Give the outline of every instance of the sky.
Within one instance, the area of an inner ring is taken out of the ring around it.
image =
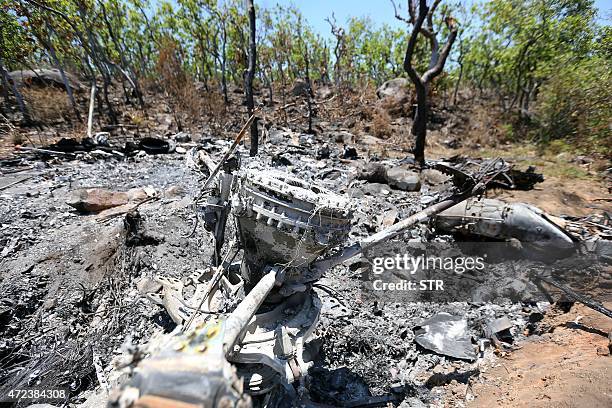
[[[265,8],[273,8],[276,4],[287,5],[294,4],[302,13],[311,26],[319,33],[327,37],[331,37],[329,24],[324,20],[334,13],[338,23],[344,25],[349,17],[369,17],[375,24],[380,25],[386,23],[393,27],[404,27],[403,23],[395,18],[393,7],[390,0],[255,0],[255,3]],[[595,0],[595,4],[599,11],[599,21],[610,25],[612,17],[612,0]],[[404,16],[406,13],[406,0],[396,0],[396,4],[401,6]]]

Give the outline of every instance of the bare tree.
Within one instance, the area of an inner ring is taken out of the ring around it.
[[[336,86],[339,86],[342,80],[342,58],[345,52],[345,30],[337,25],[336,20],[334,13],[332,13],[331,19],[326,17],[325,21],[330,25],[332,35],[334,35],[336,42],[334,49],[334,55],[335,59],[334,66],[334,82]]]
[[[0,75],[2,76],[2,80],[3,84],[11,84],[10,85],[20,110],[23,116],[24,122],[29,125],[32,121],[28,109],[27,109],[22,96],[19,90],[15,79],[10,77],[6,69],[4,68],[2,56],[0,54]],[[10,106],[8,98],[8,91],[6,95],[7,102],[7,106]],[[8,88],[6,85],[3,86]]]
[[[248,68],[245,77],[245,93],[248,112],[249,116],[253,114],[254,108],[253,83],[256,65],[256,18],[254,4],[254,0],[247,0],[247,8],[249,19],[249,39]],[[250,156],[255,156],[258,151],[258,137],[257,120],[254,120],[251,125],[250,130],[251,141],[250,152]]]
[[[416,164],[423,167],[425,163],[424,149],[425,149],[427,117],[428,111],[428,90],[432,80],[442,72],[451,48],[456,38],[458,30],[455,20],[448,15],[443,19],[450,32],[447,40],[440,51],[439,44],[433,22],[433,15],[441,0],[434,0],[432,5],[428,8],[426,0],[418,0],[418,15],[416,0],[408,0],[409,19],[400,16],[393,2],[396,18],[409,24],[413,27],[408,43],[404,60],[404,69],[415,86],[417,101],[417,107],[411,131],[415,139],[414,155]],[[422,75],[418,74],[412,64],[412,59],[419,34],[421,34],[429,41],[431,52],[429,67]]]

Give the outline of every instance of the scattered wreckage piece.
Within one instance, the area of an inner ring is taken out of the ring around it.
[[[553,286],[562,291],[572,300],[577,301],[594,310],[605,315],[610,318],[612,318],[612,311],[600,303],[590,298],[579,293],[572,289],[568,286],[561,283],[550,277],[540,276],[539,279],[546,283]]]
[[[522,171],[514,168],[509,168],[495,175],[491,180],[489,184],[491,188],[499,188],[515,190],[532,190],[536,184],[543,182],[544,178],[543,174],[535,172],[535,167],[529,166],[526,170]],[[459,172],[466,173],[472,172],[481,168],[488,161],[471,159],[460,156],[455,156],[446,160],[434,161],[428,162],[428,166],[441,171],[446,174],[452,175]],[[498,159],[492,168],[507,166],[505,161]]]
[[[166,335],[159,340],[157,348],[150,356],[139,363],[130,382],[122,391],[111,395],[108,406],[119,408],[136,407],[159,408],[175,407],[180,408],[215,407],[226,407],[247,408],[251,406],[250,397],[243,392],[242,383],[236,374],[236,370],[225,358],[223,343],[226,326],[224,321],[212,321],[206,324],[201,324],[187,333],[177,336],[172,334]]]
[[[163,154],[170,153],[174,151],[176,147],[174,142],[170,140],[166,140],[158,138],[152,137],[145,137],[139,141],[138,146],[140,150],[142,150],[148,154]]]
[[[325,189],[278,172],[249,167],[235,174],[234,182],[227,183],[227,177],[232,174],[224,171],[215,179],[219,185],[211,191],[221,194],[226,190],[221,184],[229,184],[234,192],[231,202],[232,213],[236,220],[238,240],[244,253],[238,272],[229,267],[211,284],[196,284],[195,293],[188,302],[183,297],[183,283],[176,279],[157,279],[164,288],[163,294],[152,298],[166,307],[174,321],[182,325],[190,323],[197,312],[204,316],[192,322],[199,325],[215,320],[224,323],[222,347],[225,358],[236,365],[241,377],[245,378],[245,391],[252,395],[267,394],[282,384],[287,386],[305,377],[316,354],[313,333],[321,313],[322,304],[312,287],[326,270],[340,262],[399,235],[412,226],[474,195],[482,193],[491,174],[487,173],[464,177],[460,186],[446,199],[416,214],[335,254],[326,257],[325,253],[346,241],[352,220],[352,212],[349,200]],[[205,206],[203,211],[211,213],[227,205],[227,198],[218,196],[216,201]],[[220,163],[213,168],[204,186],[208,188],[215,174],[219,172],[231,151],[230,147]],[[140,388],[140,394],[156,394],[153,389]],[[242,290],[246,296],[236,305],[237,295]],[[465,352],[456,354],[468,359],[475,355]],[[178,392],[171,396],[183,402],[184,397]],[[159,365],[153,369],[164,371],[166,367]],[[228,288],[220,283],[228,281],[232,287]]]
[[[570,235],[560,227],[551,221],[549,216],[538,208],[522,203],[507,203],[494,199],[481,199],[471,198],[436,215],[434,224],[437,229],[447,232],[456,232],[500,240],[516,239],[522,243],[539,250],[544,250],[556,248],[563,249],[570,249],[574,247],[574,241]]]
[[[320,255],[330,247],[338,245],[346,239],[350,230],[352,214],[350,203],[347,199],[319,186],[313,185],[279,172],[267,171],[247,170],[241,178],[240,192],[235,198],[232,204],[234,213],[238,221],[241,241],[245,248],[245,258],[248,270],[246,274],[248,282],[256,282],[258,278],[258,271],[262,271],[265,265],[283,265],[290,271],[295,270],[295,273],[288,273],[287,280],[299,285],[319,278],[303,276],[303,271]]]
[[[462,316],[456,316],[446,313],[439,313],[421,323],[419,326],[415,327],[415,341],[421,346],[436,353],[441,354],[460,359],[474,361],[477,356],[475,349],[467,330],[467,322]]]
[[[36,176],[34,175],[30,175],[22,177],[21,177],[16,180],[0,186],[0,191],[7,189],[26,181],[31,179]]]
[[[509,320],[507,316],[505,316],[494,320],[488,321],[484,327],[484,334],[486,338],[491,340],[496,347],[501,350],[505,343],[512,342],[512,335],[510,329],[514,327],[514,324]]]

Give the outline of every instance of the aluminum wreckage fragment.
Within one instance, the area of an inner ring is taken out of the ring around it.
[[[329,268],[399,235],[418,222],[422,222],[485,189],[486,181],[479,181],[468,175],[463,176],[459,187],[446,199],[350,246],[340,246],[347,241],[352,219],[352,210],[348,199],[318,186],[275,171],[254,168],[237,171],[226,166],[217,177],[212,199],[202,209],[209,217],[209,231],[217,230],[213,224],[224,223],[230,212],[220,210],[229,208],[237,226],[237,241],[243,253],[242,261],[233,265],[227,258],[205,273],[188,279],[195,287],[189,299],[184,299],[184,283],[176,279],[158,278],[163,288],[162,293],[149,294],[149,298],[164,306],[178,326],[176,331],[183,334],[169,334],[165,344],[138,365],[131,383],[114,400],[115,406],[160,408],[168,406],[249,406],[249,399],[239,397],[243,391],[253,398],[278,391],[298,397],[292,383],[298,383],[300,389],[317,353],[314,331],[321,313],[321,301],[312,286]],[[331,255],[329,250],[334,247],[342,247]],[[235,378],[242,378],[244,391]],[[219,253],[223,243],[216,242]],[[224,239],[222,234],[215,234],[215,238]]]
[[[470,198],[442,212],[435,217],[435,227],[443,231],[452,232],[458,232],[500,240],[516,239],[533,249],[542,251],[550,249],[570,249],[574,247],[574,242],[571,236],[560,227],[556,225],[546,213],[536,207],[522,203],[507,203],[494,199],[482,199]]]

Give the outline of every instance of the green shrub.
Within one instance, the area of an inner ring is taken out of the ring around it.
[[[604,153],[612,153],[612,64],[607,58],[595,57],[583,60],[575,64],[566,64],[562,66],[543,84],[537,99],[536,116],[539,125],[536,134],[540,141],[547,142],[560,139],[567,139],[573,141],[576,146],[589,147],[589,150]]]

